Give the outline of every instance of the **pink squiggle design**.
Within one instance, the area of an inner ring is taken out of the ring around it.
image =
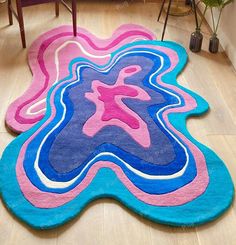
[[[91,167],[86,177],[73,189],[67,193],[61,194],[42,192],[33,185],[27,177],[23,167],[23,161],[26,148],[29,143],[40,130],[51,121],[55,114],[55,108],[52,102],[52,114],[48,121],[37,130],[24,144],[19,155],[16,167],[16,172],[20,187],[26,199],[34,205],[41,208],[54,208],[63,205],[76,197],[83,190],[88,186],[100,168],[109,168],[114,171],[119,179],[129,190],[132,193],[140,200],[150,205],[163,206],[172,206],[181,205],[194,199],[203,193],[208,185],[209,179],[205,159],[201,151],[189,140],[180,132],[171,125],[168,119],[169,113],[184,112],[189,111],[197,107],[196,101],[191,96],[175,86],[161,82],[163,75],[173,70],[179,60],[178,55],[173,50],[163,47],[150,46],[151,48],[155,48],[167,54],[171,60],[171,67],[157,78],[157,83],[181,95],[184,99],[186,103],[185,105],[181,107],[168,109],[163,114],[166,125],[184,142],[192,153],[195,161],[197,174],[193,181],[181,188],[175,191],[169,193],[158,195],[149,194],[144,192],[139,189],[131,182],[129,180],[120,167],[110,162],[98,162]],[[51,99],[51,103],[53,100],[55,89],[52,94]]]
[[[69,62],[76,57],[82,57],[87,58],[93,62],[102,65],[107,63],[110,57],[98,58],[88,58],[74,42],[81,44],[88,52],[97,56],[102,56],[110,54],[115,50],[123,45],[139,39],[153,40],[155,39],[155,35],[143,27],[138,25],[127,24],[120,27],[114,32],[111,38],[102,40],[96,37],[83,28],[78,28],[78,37],[73,37],[70,26],[62,26],[54,29],[40,36],[30,47],[28,55],[29,65],[33,75],[32,83],[25,93],[11,104],[8,109],[6,116],[6,123],[14,132],[23,132],[27,130],[44,117],[44,111],[41,112],[34,115],[28,115],[27,110],[40,101],[44,100],[48,91],[57,78],[56,69],[56,65],[54,59],[56,50],[67,41],[72,42],[59,51],[60,68],[59,73],[59,80],[66,77],[69,74],[68,69]],[[44,101],[34,108],[35,112],[43,110],[46,106]]]
[[[123,98],[128,98],[138,99],[144,101],[152,100],[151,99],[147,92],[137,86],[132,85],[128,85],[124,83],[124,79],[140,71],[141,70],[141,66],[128,66],[121,70],[118,77],[117,82],[113,85],[107,85],[101,82],[96,80],[92,82],[92,87],[93,93],[86,93],[85,97],[96,104],[96,112],[85,123],[83,127],[83,133],[92,138],[99,131],[106,126],[110,125],[114,125],[121,128],[125,131],[138,143],[145,148],[149,147],[151,143],[149,131],[146,122],[143,121],[142,118],[124,104],[122,101]],[[120,94],[116,94],[119,90]],[[109,104],[104,102],[109,101]]]

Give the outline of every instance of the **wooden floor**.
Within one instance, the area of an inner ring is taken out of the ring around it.
[[[163,245],[170,244],[193,245],[198,244],[231,245],[236,244],[236,205],[232,206],[229,211],[215,222],[196,228],[176,228],[155,224],[137,216],[113,200],[104,199],[93,203],[78,217],[70,223],[51,231],[35,231],[22,224],[17,220],[0,204],[0,245],[17,244],[31,245],[56,244],[60,245],[79,244],[85,245],[94,244],[108,245],[113,244],[159,244]],[[207,49],[209,33],[205,25],[203,29],[205,38],[202,52],[198,54],[189,52],[189,62],[182,75],[178,79],[180,83],[201,95],[210,103],[211,109],[208,114],[200,118],[196,118],[188,120],[188,127],[194,136],[200,141],[214,149],[227,165],[236,184],[236,73],[224,53],[219,53],[215,55],[208,53]],[[4,148],[15,136],[9,133],[4,124],[4,116],[8,105],[16,98],[23,93],[30,83],[31,75],[26,58],[27,50],[22,50],[16,20],[14,26],[9,28],[5,5],[0,5],[0,155]],[[159,39],[163,23],[155,23],[160,3],[134,3],[134,1],[84,1],[80,1],[78,21],[80,26],[84,27],[100,37],[109,37],[114,29],[124,23],[131,23],[142,24],[157,34]],[[28,46],[41,33],[59,25],[70,23],[70,16],[62,7],[60,18],[54,18],[54,5],[48,4],[25,9],[25,15]],[[189,37],[194,28],[193,16],[177,18],[171,17],[167,30],[166,38],[177,42],[188,48]]]

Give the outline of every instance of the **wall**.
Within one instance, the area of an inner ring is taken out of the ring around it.
[[[218,32],[218,37],[220,40],[221,45],[235,68],[236,70],[236,0],[234,0],[234,2],[225,7],[223,11],[221,20]],[[206,19],[208,23],[212,26],[212,24],[210,12],[209,10],[206,15]],[[199,5],[200,10],[203,10],[204,6],[203,4]],[[217,16],[218,12],[215,12],[215,16]]]

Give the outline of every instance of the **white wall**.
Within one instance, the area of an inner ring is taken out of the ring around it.
[[[235,68],[236,70],[236,0],[233,0],[235,1],[225,7],[223,11],[221,20],[220,25],[218,31],[218,37],[220,40],[221,45]],[[206,15],[206,19],[208,23],[212,26],[210,11],[208,11]],[[203,10],[203,5],[204,4],[200,5],[200,9]],[[218,14],[216,11],[216,15]]]

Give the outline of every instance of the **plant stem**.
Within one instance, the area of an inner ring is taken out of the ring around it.
[[[213,27],[213,33],[215,33],[216,32],[215,25],[214,17],[213,12],[213,8],[212,7],[210,8],[211,12],[212,19]]]
[[[201,28],[203,21],[204,18],[207,10],[208,8],[208,6],[206,5],[202,16],[201,21],[199,25],[199,30]]]
[[[196,6],[195,0],[192,1],[194,11],[195,19],[196,29],[199,29],[198,19],[197,15]]]
[[[220,11],[217,23],[215,33],[216,34],[218,29],[221,16],[223,8],[221,8]]]

